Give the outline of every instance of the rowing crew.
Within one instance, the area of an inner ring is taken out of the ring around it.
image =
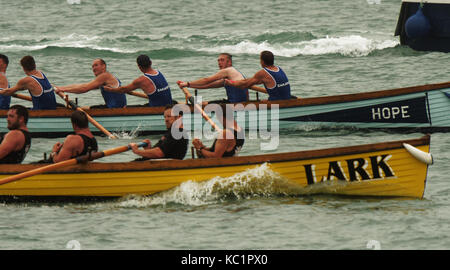
[[[188,148],[188,137],[183,129],[182,114],[175,114],[174,105],[168,105],[163,113],[167,131],[156,144],[152,147],[150,140],[144,140],[148,145],[143,149],[138,149],[137,145],[133,143],[130,144],[132,151],[142,157],[135,161],[154,159],[168,158],[177,159],[184,159]],[[25,158],[31,146],[31,138],[27,127],[28,115],[27,109],[21,105],[14,105],[8,110],[7,117],[7,126],[10,131],[5,136],[0,139],[0,164],[20,164]],[[87,115],[81,111],[74,111],[71,116],[71,120],[74,133],[66,137],[63,143],[58,142],[53,147],[49,158],[38,162],[39,163],[56,163],[99,151],[96,139],[89,129]],[[226,105],[222,105],[223,114],[219,119],[224,129],[220,130],[217,138],[211,147],[206,148],[200,140],[194,139],[192,143],[197,151],[197,156],[203,158],[228,157],[237,155],[244,144],[243,130],[238,126],[231,113],[224,113],[230,109]],[[183,135],[181,136],[176,136],[175,132]]]
[[[143,74],[128,85],[124,86],[118,78],[107,70],[107,63],[102,59],[95,59],[92,64],[92,70],[95,76],[91,82],[64,86],[53,86],[42,71],[36,69],[36,64],[33,56],[26,56],[21,59],[20,63],[27,77],[20,80],[14,87],[10,87],[5,74],[9,63],[8,58],[0,53],[0,109],[9,109],[10,96],[21,90],[28,90],[31,96],[33,104],[32,110],[51,109],[56,109],[57,105],[54,91],[80,94],[99,88],[106,105],[91,106],[97,108],[123,108],[127,106],[126,94],[136,89],[142,89],[147,96],[149,101],[148,106],[164,106],[174,103],[168,83],[161,71],[153,68],[151,59],[146,55],[137,56],[137,66]],[[177,81],[179,88],[188,87],[202,89],[225,87],[227,99],[213,102],[217,103],[232,103],[245,102],[249,100],[248,89],[255,85],[263,84],[265,88],[257,88],[257,91],[263,92],[269,95],[268,100],[272,101],[277,100],[292,99],[289,81],[283,70],[278,66],[274,66],[274,54],[269,51],[263,51],[260,55],[260,63],[262,68],[252,78],[247,78],[232,65],[232,56],[227,53],[220,54],[218,58],[219,71],[213,75],[192,81]]]

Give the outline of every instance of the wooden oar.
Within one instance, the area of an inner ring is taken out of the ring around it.
[[[106,135],[111,139],[117,139],[117,137],[113,135],[107,130],[102,126],[88,114],[86,112],[73,102],[68,99],[68,96],[60,92],[59,93],[56,93],[67,102],[72,108],[72,109],[81,111],[85,113],[90,123],[91,123]]]
[[[252,86],[249,88],[258,92],[261,92],[267,94],[267,92],[265,88],[256,86]]]
[[[67,166],[74,165],[88,161],[90,161],[104,157],[124,152],[129,150],[132,148],[128,145],[111,149],[99,152],[93,152],[95,153],[88,154],[71,159],[52,164],[24,172],[19,174],[4,178],[0,180],[0,185],[19,180],[25,178],[44,173],[50,171],[65,167]],[[137,144],[139,148],[140,147],[144,147],[149,144],[142,142]]]
[[[128,94],[139,97],[144,98],[148,100],[148,96],[146,94],[138,92],[132,91],[127,93]]]
[[[14,93],[16,94],[10,95],[13,97],[24,100],[31,101],[32,101],[32,98],[31,97],[26,95],[20,94]]]
[[[220,131],[221,130],[209,117],[204,111],[199,104],[195,103],[194,97],[191,95],[187,88],[183,87],[184,88],[181,88],[184,93],[189,101],[193,104],[193,106],[197,108],[201,113],[205,120],[207,120],[216,131]]]

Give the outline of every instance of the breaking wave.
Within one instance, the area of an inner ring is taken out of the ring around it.
[[[309,32],[286,32],[277,33],[264,33],[253,36],[238,34],[232,36],[221,34],[215,36],[197,35],[185,36],[174,34],[113,36],[99,34],[90,35],[73,33],[62,37],[45,37],[38,40],[33,38],[27,39],[23,37],[17,38],[0,38],[0,51],[8,52],[54,50],[90,50],[126,54],[146,53],[152,48],[150,52],[159,58],[168,59],[179,57],[190,56],[194,53],[219,53],[225,51],[234,54],[258,54],[264,50],[270,50],[276,55],[287,57],[293,57],[303,55],[319,55],[336,54],[345,56],[356,57],[366,56],[373,52],[396,47],[400,42],[389,39],[364,37],[359,35],[352,35],[337,37],[319,37]]]
[[[358,35],[351,35],[351,36],[319,38],[305,41],[278,43],[273,43],[269,41],[256,42],[248,40],[242,41],[233,45],[226,45],[215,47],[202,48],[200,50],[208,52],[216,52],[226,51],[235,54],[258,54],[264,50],[270,50],[276,55],[287,57],[293,57],[301,55],[316,55],[339,54],[345,56],[357,57],[366,56],[375,51],[396,47],[399,43],[398,41],[390,40],[378,40],[366,38]]]
[[[230,200],[242,200],[261,197],[288,196],[293,196],[310,195],[324,193],[330,193],[343,183],[323,183],[305,187],[296,184],[284,178],[270,168],[269,164],[265,163],[229,177],[215,177],[209,180],[200,182],[191,181],[187,181],[172,189],[150,196],[129,196],[124,198],[118,203],[120,207],[130,208],[137,207],[164,206],[170,204],[179,204],[189,206],[199,206],[213,204]]]

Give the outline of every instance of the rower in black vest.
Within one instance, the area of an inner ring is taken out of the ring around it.
[[[26,125],[28,120],[28,112],[26,108],[20,105],[14,105],[8,110],[7,117],[8,128],[10,131],[5,136],[0,139],[0,164],[20,164],[25,158],[31,145],[31,137],[29,133]]]
[[[56,143],[53,147],[52,152],[50,156],[50,160],[54,162],[59,162],[70,159],[89,153],[89,151],[98,151],[97,141],[91,132],[88,125],[89,123],[87,117],[85,113],[81,111],[74,111],[71,116],[71,120],[72,124],[75,134],[69,135],[65,139],[64,143]]]
[[[245,135],[243,129],[240,128],[237,123],[234,119],[233,109],[231,105],[222,104],[220,107],[222,113],[222,117],[218,117],[224,128],[223,130],[220,130],[217,138],[211,147],[208,148],[207,149],[199,139],[194,139],[192,142],[197,151],[197,155],[202,158],[210,158],[227,157],[236,156],[241,149],[244,143]]]
[[[230,129],[234,134],[235,145],[232,150],[228,151],[225,151],[222,155],[222,157],[228,157],[237,156],[239,153],[245,141],[245,140],[242,134],[242,138],[241,135],[243,132],[242,128],[239,133],[237,130],[231,129],[233,130]],[[211,152],[215,152],[215,147],[217,140],[218,139],[215,139],[212,146],[210,147],[209,151]]]

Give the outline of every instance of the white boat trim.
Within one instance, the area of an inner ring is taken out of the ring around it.
[[[410,154],[417,159],[422,162],[426,164],[431,165],[433,164],[433,158],[431,154],[429,153],[427,153],[409,144],[405,143],[403,143],[403,145]]]

